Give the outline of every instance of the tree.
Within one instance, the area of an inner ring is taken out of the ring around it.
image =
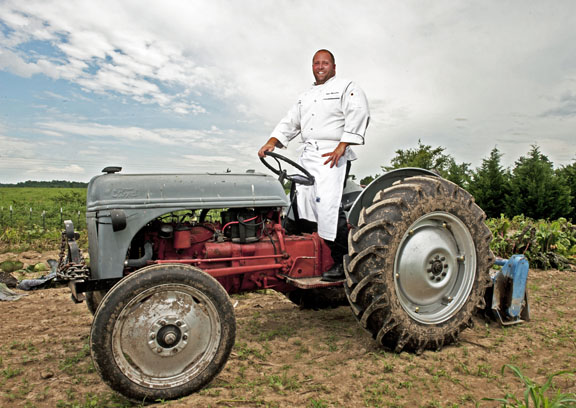
[[[571,192],[571,200],[570,204],[573,210],[568,214],[567,218],[571,218],[572,222],[576,222],[576,161],[570,165],[566,166],[562,166],[561,168],[556,170],[556,174],[563,179],[570,188]]]
[[[461,187],[465,189],[469,189],[469,184],[471,180],[470,167],[470,163],[464,163],[457,164],[454,159],[450,158],[450,162],[447,170],[445,175],[443,175],[446,179],[453,182]]]
[[[556,219],[560,217],[568,217],[572,210],[570,203],[571,199],[570,188],[564,178],[559,176],[554,172],[553,165],[547,157],[541,153],[538,146],[533,145],[527,157],[523,156],[515,162],[515,167],[512,172],[509,210],[514,215],[523,215],[537,219]]]
[[[361,179],[359,184],[362,186],[366,186],[372,182],[374,180],[380,176],[380,174],[375,174],[374,176],[370,175],[366,176]]]
[[[383,170],[388,171],[395,169],[406,167],[416,167],[431,170],[435,170],[441,173],[445,172],[450,164],[451,156],[444,154],[445,147],[438,147],[433,149],[431,145],[423,145],[420,139],[418,139],[418,149],[396,150],[396,155],[391,161],[391,166],[382,166]]]
[[[489,157],[482,160],[482,164],[472,175],[468,190],[475,198],[476,203],[483,209],[489,218],[495,218],[506,212],[506,203],[511,190],[510,183],[510,173],[501,166],[501,159],[502,155],[495,146],[491,152]]]
[[[396,150],[396,155],[391,161],[391,166],[382,166],[382,170],[389,171],[395,169],[407,167],[416,167],[435,171],[443,177],[455,183],[466,189],[467,184],[470,179],[470,171],[469,169],[470,163],[465,163],[457,164],[452,156],[444,153],[445,147],[439,147],[433,148],[429,145],[424,145],[419,139],[417,149]]]

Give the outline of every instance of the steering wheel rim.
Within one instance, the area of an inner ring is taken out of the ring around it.
[[[281,182],[285,179],[298,184],[307,185],[313,185],[315,180],[313,175],[308,171],[300,165],[292,160],[282,155],[267,150],[264,154],[271,157],[275,159],[278,165],[278,168],[274,168],[264,157],[260,157],[260,161],[270,170],[277,175],[278,175]],[[283,161],[292,166],[304,174],[287,174],[286,170],[283,170],[280,161]]]

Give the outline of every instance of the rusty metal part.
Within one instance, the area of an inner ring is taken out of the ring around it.
[[[71,220],[65,220],[65,229],[62,233],[62,237],[57,272],[57,278],[61,281],[68,281],[84,279],[88,279],[90,276],[90,271],[87,265],[80,249],[76,241],[77,234],[76,234]]]

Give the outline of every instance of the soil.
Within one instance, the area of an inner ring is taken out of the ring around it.
[[[550,374],[563,370],[574,370],[576,362],[576,275],[574,271],[530,270],[529,285],[531,321],[522,324],[504,327],[495,322],[477,317],[475,327],[462,332],[458,342],[437,352],[427,351],[420,355],[408,353],[395,354],[379,348],[369,334],[360,328],[348,307],[317,311],[301,310],[281,294],[271,291],[234,296],[238,332],[231,358],[219,376],[204,390],[177,401],[156,402],[149,406],[195,407],[474,407],[477,402],[481,408],[501,405],[483,398],[504,398],[508,392],[522,399],[525,385],[508,370],[500,371],[505,363],[517,366],[525,376],[542,385]],[[85,304],[73,304],[66,286],[25,292],[27,296],[12,302],[0,302],[0,407],[118,407],[143,405],[131,403],[109,389],[95,371],[90,358],[89,335],[92,318]],[[56,257],[56,253],[1,254],[0,260],[19,259],[26,265]],[[554,378],[554,386],[563,393],[576,393],[576,377],[572,374],[564,374]]]

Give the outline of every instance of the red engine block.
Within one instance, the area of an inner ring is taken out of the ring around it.
[[[286,277],[295,278],[303,278],[319,276],[333,265],[330,250],[316,233],[299,236],[286,236],[280,224],[270,223],[264,232],[260,231],[260,238],[254,242],[236,243],[217,234],[218,226],[209,224],[176,227],[172,236],[165,238],[154,232],[146,234],[146,240],[152,241],[155,249],[154,260],[149,263],[183,263],[198,267],[218,280],[229,293],[235,293],[260,289],[272,288],[282,292],[290,291],[294,287],[285,283]]]

